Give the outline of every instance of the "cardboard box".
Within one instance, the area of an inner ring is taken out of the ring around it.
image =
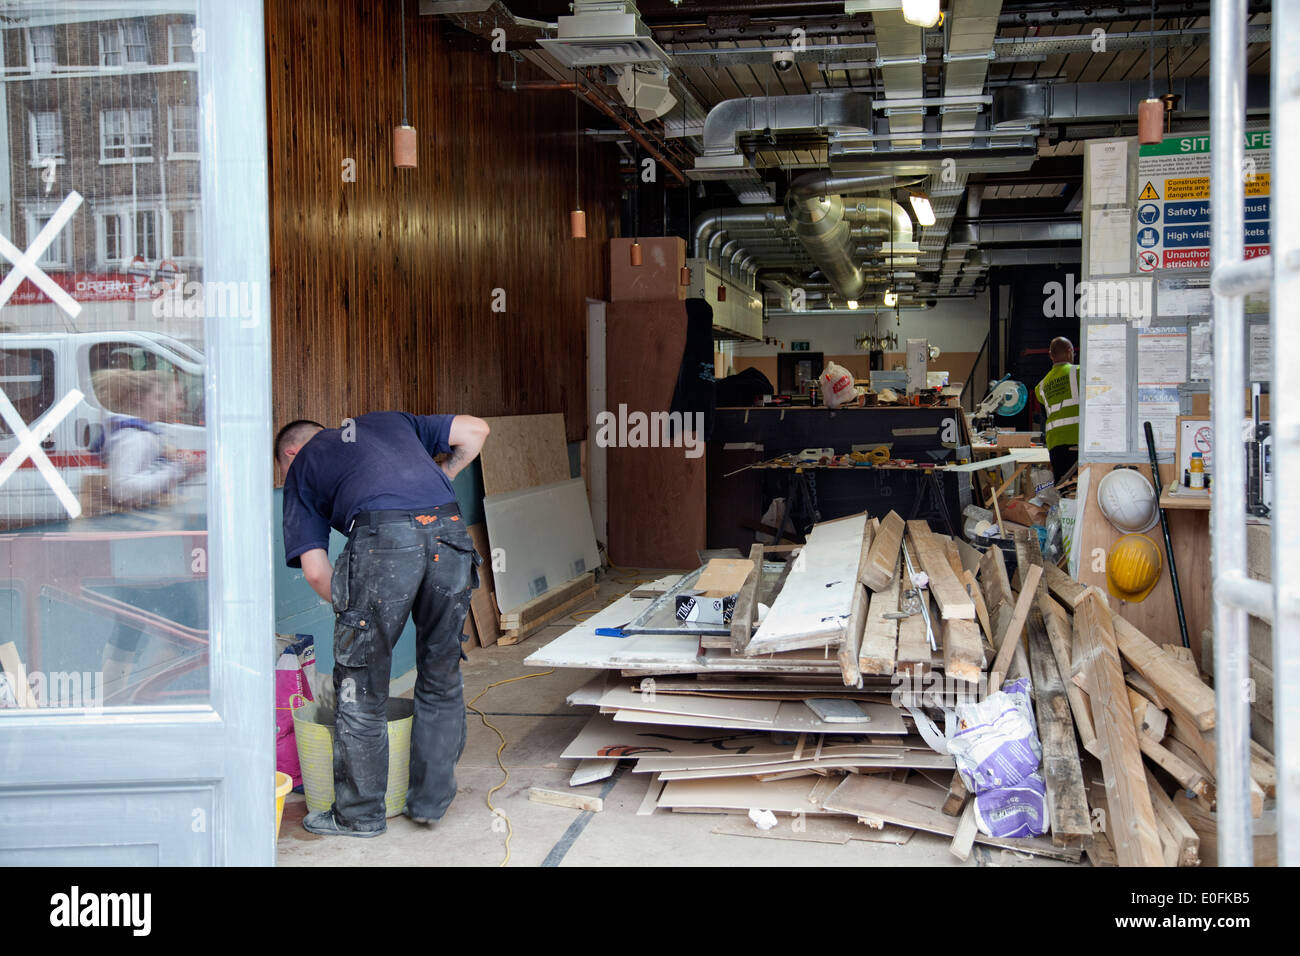
[[[730,624],[737,596],[733,594],[725,597],[708,597],[694,593],[678,594],[675,600],[675,611],[678,621],[707,624]]]

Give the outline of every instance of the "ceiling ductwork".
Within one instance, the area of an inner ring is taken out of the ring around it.
[[[883,79],[886,102],[897,99],[915,102],[924,96],[924,65],[926,58],[923,29],[905,21],[901,10],[872,13],[877,45],[877,57],[874,65],[879,68]],[[885,111],[891,136],[922,132],[924,127],[924,107],[911,104],[894,109],[887,106]],[[920,148],[922,139],[894,138],[891,143],[896,149]]]
[[[837,292],[849,299],[856,299],[866,288],[865,276],[855,252],[849,209],[857,220],[882,230],[888,229],[890,243],[912,243],[912,222],[906,211],[891,199],[862,199],[849,208],[843,194],[875,189],[886,190],[908,182],[891,175],[871,175],[855,177],[840,177],[821,174],[812,174],[800,178],[791,185],[785,205],[787,221],[809,255]]]
[[[649,29],[642,20],[635,3],[622,0],[577,0],[572,5],[573,15],[559,17],[556,37],[540,39],[539,44],[567,68],[575,68],[645,63],[667,64],[671,59],[654,39]]]
[[[739,147],[738,137],[748,134],[775,137],[785,134],[829,133],[836,130],[871,131],[872,101],[868,94],[845,91],[820,91],[806,95],[747,97],[723,101],[710,110],[704,124],[703,137],[703,152],[688,175],[697,180],[718,179],[758,179],[758,174]]]
[[[1003,0],[953,0],[948,37],[948,49],[944,56],[944,81],[943,94],[945,98],[977,97],[983,94],[989,65],[994,52],[994,42]],[[974,130],[979,110],[978,106],[940,106],[943,132]],[[971,138],[947,140],[943,146],[956,149],[971,146]]]

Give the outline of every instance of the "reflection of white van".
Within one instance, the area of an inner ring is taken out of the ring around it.
[[[94,449],[102,447],[105,424],[111,414],[125,411],[104,407],[94,390],[94,374],[112,368],[170,372],[178,378],[185,401],[180,421],[157,424],[165,442],[182,455],[204,458],[206,446],[203,401],[204,356],[200,351],[176,339],[157,332],[106,331],[79,333],[0,333],[0,387],[29,428],[75,387],[85,398],[45,438],[41,447],[75,496],[81,492],[83,479],[103,475],[103,459]],[[65,520],[69,517],[45,477],[28,458],[0,488],[0,528],[14,528]],[[205,508],[205,486],[201,471],[178,489],[173,506],[186,514],[202,514]],[[0,418],[0,461],[8,457],[19,444],[7,422]]]

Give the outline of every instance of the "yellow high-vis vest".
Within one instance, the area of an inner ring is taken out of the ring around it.
[[[1056,363],[1035,388],[1035,393],[1046,410],[1045,443],[1048,449],[1063,445],[1077,445],[1079,438],[1079,404],[1080,400],[1079,377],[1080,365],[1066,363]]]

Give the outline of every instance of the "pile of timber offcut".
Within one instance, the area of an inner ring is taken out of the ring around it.
[[[1063,860],[1140,865],[1189,865],[1213,861],[1213,693],[1180,654],[1154,644],[1108,609],[1105,599],[1042,560],[1033,537],[1017,541],[1014,584],[1001,549],[981,552],[892,513],[878,519],[855,516],[817,525],[800,551],[756,546],[726,634],[623,632],[680,579],[672,575],[623,597],[527,659],[528,664],[600,671],[568,701],[597,711],[561,756],[579,761],[573,785],[609,777],[623,760],[648,782],[642,810],[739,814],[759,809],[799,817],[804,825],[765,831],[773,838],[903,843],[915,830],[950,837],[953,855],[966,860],[975,842]],[[972,801],[950,756],[931,749],[915,724],[921,711],[942,726],[942,708],[1023,675],[1031,680],[1043,760],[1049,833],[1037,839],[1002,840],[978,833]],[[1262,752],[1257,759],[1261,799],[1271,794],[1271,761]],[[736,816],[714,831],[760,835],[755,825]]]

